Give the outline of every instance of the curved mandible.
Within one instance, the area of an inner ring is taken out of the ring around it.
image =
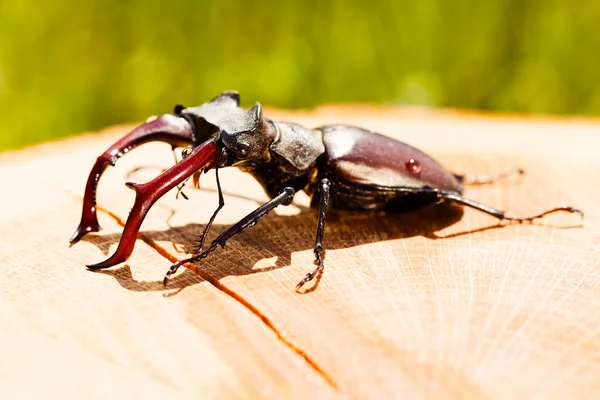
[[[71,245],[76,243],[89,232],[96,232],[101,229],[97,219],[96,206],[96,194],[97,186],[101,176],[109,165],[114,166],[117,160],[132,149],[142,144],[153,141],[160,141],[165,142],[175,147],[182,147],[190,145],[194,139],[193,127],[186,119],[172,115],[166,114],[138,127],[109,147],[102,155],[98,157],[88,177],[85,190],[82,213],[80,223],[70,240]]]
[[[142,223],[148,211],[157,200],[197,171],[210,167],[216,160],[219,148],[215,140],[209,140],[194,149],[192,153],[175,165],[154,179],[144,184],[137,184],[129,182],[125,184],[136,192],[135,202],[128,217],[117,249],[113,255],[106,260],[99,263],[86,266],[91,269],[109,268],[128,259],[132,252]]]

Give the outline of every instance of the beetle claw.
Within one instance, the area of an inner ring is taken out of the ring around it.
[[[295,290],[297,291],[302,288],[303,285],[313,279],[313,277],[312,273],[309,273],[296,285]]]
[[[304,286],[307,282],[311,281],[318,275],[322,273],[324,269],[324,265],[322,261],[318,261],[318,266],[312,271],[306,274],[304,278],[296,285],[295,290],[297,291]]]
[[[178,261],[172,265],[165,275],[164,279],[163,280],[163,284],[166,288],[166,286],[171,276],[177,272],[178,268],[186,262],[188,262],[187,258],[186,260],[182,260]]]
[[[301,289],[306,283],[313,280],[316,275],[318,271],[322,271],[318,269],[315,270],[306,274],[306,276],[296,285],[295,290],[297,291]]]

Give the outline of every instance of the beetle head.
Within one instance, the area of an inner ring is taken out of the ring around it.
[[[269,146],[273,139],[269,135],[268,128],[263,122],[261,104],[258,102],[249,110],[240,107],[239,93],[232,91],[222,93],[209,102],[197,107],[185,108],[176,105],[175,113],[193,123],[195,134],[195,146],[218,134],[221,142],[225,148],[228,156],[225,164],[238,166],[256,161],[269,159]]]
[[[268,161],[270,157],[269,147],[275,137],[270,134],[269,125],[263,123],[261,103],[257,102],[250,110],[244,110],[248,119],[249,123],[245,129],[237,132],[231,132],[224,129],[221,133],[221,140],[229,155],[229,165],[242,166],[250,165],[258,161],[261,162]]]

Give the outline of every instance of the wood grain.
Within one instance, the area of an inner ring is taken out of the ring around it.
[[[518,165],[528,174],[493,185],[470,188],[466,196],[518,214],[529,214],[564,203],[586,210],[584,225],[574,215],[555,215],[532,225],[500,225],[492,218],[476,211],[441,205],[405,215],[332,213],[326,224],[327,269],[316,290],[303,295],[292,288],[311,267],[316,215],[305,196],[267,217],[200,264],[195,272],[183,270],[165,290],[160,282],[171,261],[184,256],[217,205],[213,174],[202,175],[202,190],[185,189],[189,202],[169,194],[150,211],[132,257],[124,265],[94,274],[83,265],[102,260],[118,243],[122,224],[133,202],[133,192],[122,185],[126,181],[145,182],[173,161],[168,146],[153,143],[135,150],[107,172],[99,187],[100,221],[104,229],[69,249],[68,238],[77,224],[85,179],[96,156],[132,126],[117,127],[67,140],[0,155],[0,186],[3,190],[0,212],[0,318],[0,398],[40,398],[226,398],[597,398],[600,394],[600,193],[600,121],[591,119],[530,118],[420,109],[360,106],[329,106],[302,112],[267,110],[266,114],[309,125],[348,123],[370,128],[422,148],[453,171],[484,176]],[[215,222],[213,236],[267,199],[257,183],[234,168],[221,171],[226,206]],[[147,167],[127,176],[137,166]]]

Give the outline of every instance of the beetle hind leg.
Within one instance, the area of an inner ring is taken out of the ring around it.
[[[514,221],[519,223],[530,222],[537,219],[542,218],[547,215],[559,212],[575,213],[580,215],[583,219],[584,215],[583,211],[573,207],[567,206],[563,206],[550,209],[536,215],[525,217],[510,216],[505,214],[501,220]]]
[[[317,267],[306,275],[297,285],[295,289],[298,291],[303,285],[322,273],[324,269],[325,250],[323,248],[322,243],[324,231],[324,225],[327,212],[329,207],[330,189],[331,184],[328,179],[323,179],[320,183],[320,202],[318,224],[314,249],[315,259],[315,264]]]
[[[573,207],[568,206],[564,206],[552,208],[535,215],[522,217],[509,215],[504,211],[486,205],[463,197],[457,193],[437,190],[433,190],[437,195],[437,197],[463,205],[480,211],[495,217],[499,219],[499,220],[512,221],[519,223],[530,222],[537,219],[543,218],[544,216],[558,212],[564,212],[580,214],[583,219],[583,211]]]
[[[306,274],[304,278],[296,285],[295,290],[297,291],[302,288],[303,285],[312,280],[317,276],[322,274],[324,270],[324,266],[325,250],[321,247],[315,246],[314,250],[315,258],[314,264],[318,266],[312,271]]]

